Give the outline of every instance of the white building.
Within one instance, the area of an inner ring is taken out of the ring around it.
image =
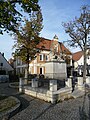
[[[13,69],[8,62],[4,56],[4,52],[3,55],[0,51],[0,72],[3,71],[7,74],[9,73],[7,72],[13,71]]]
[[[62,60],[66,60],[68,68],[69,67],[72,65],[72,53],[60,42],[58,40],[57,36],[55,35],[53,39],[54,40],[44,39],[46,38],[41,38],[42,41],[37,45],[37,47],[39,51],[39,52],[36,53],[36,58],[34,60],[30,61],[29,68],[29,73],[32,74],[45,74],[46,72],[45,64],[47,61],[51,61],[52,58],[55,57]],[[20,73],[22,73],[23,69],[24,71],[27,66],[25,65],[27,64],[22,64],[22,61],[20,59],[16,59],[16,63],[15,63],[17,74]],[[54,55],[52,54],[53,52],[54,54]]]
[[[74,70],[77,71],[78,71],[79,67],[80,68],[83,70],[80,72],[83,72],[84,58],[83,52],[81,51],[79,51],[73,54],[74,66]],[[86,58],[87,66],[87,71],[90,71],[89,68],[90,70],[90,50],[88,48],[86,55],[87,53],[87,60]]]

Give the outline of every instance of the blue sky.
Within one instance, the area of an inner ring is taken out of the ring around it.
[[[83,5],[90,5],[90,0],[39,0],[39,5],[41,6],[43,17],[43,26],[44,26],[42,31],[41,32],[40,36],[45,38],[50,39],[52,40],[55,34],[58,36],[60,42],[62,42],[68,39],[68,35],[65,32],[63,27],[62,26],[62,22],[67,22],[74,19],[76,17],[74,16],[79,16],[80,14],[80,7]],[[4,52],[7,59],[11,58],[11,54],[13,51],[12,52],[12,47],[14,43],[14,40],[6,33],[3,34],[5,35],[0,35],[0,52]]]

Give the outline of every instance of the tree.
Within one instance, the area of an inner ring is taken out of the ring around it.
[[[71,39],[67,41],[70,46],[73,47],[80,47],[83,52],[84,56],[84,62],[83,77],[84,82],[86,79],[86,58],[87,60],[86,56],[87,58],[86,52],[89,47],[90,49],[90,39],[89,41],[88,36],[90,33],[90,7],[85,5],[86,6],[82,6],[81,9],[81,13],[79,18],[75,17],[75,20],[73,21],[71,21],[67,23],[63,23],[64,29],[65,27],[65,32],[68,33]]]
[[[3,34],[4,31],[8,31],[7,32],[11,31],[16,32],[18,24],[18,23],[23,21],[23,17],[27,14],[24,13],[27,13],[30,18],[30,16],[32,11],[39,11],[40,8],[38,4],[38,0],[0,0],[0,34]]]
[[[33,58],[34,60],[35,55],[37,51],[36,47],[39,42],[40,42],[40,38],[39,36],[40,32],[42,29],[42,17],[41,10],[35,12],[33,12],[31,16],[30,21],[26,20],[25,19],[25,23],[24,27],[18,28],[21,30],[17,31],[17,33],[15,35],[16,42],[14,46],[16,48],[15,55],[19,56],[23,61],[27,63],[28,67],[27,65],[27,72],[29,75],[29,63]]]

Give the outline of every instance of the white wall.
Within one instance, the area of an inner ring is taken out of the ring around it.
[[[52,61],[50,62],[45,63],[45,70],[46,68],[45,72],[45,76],[49,78],[56,79],[66,79],[67,76],[66,63],[62,62],[60,62],[56,61],[58,62]]]
[[[79,60],[74,62],[74,67],[77,68],[79,64],[80,65],[83,65],[84,63],[84,57],[82,56]]]
[[[78,61],[74,62],[75,69],[76,67],[77,69],[78,65],[84,65],[84,57],[82,56]],[[90,65],[90,56],[88,56],[87,59],[87,64]],[[88,58],[89,58],[89,59],[88,60]]]

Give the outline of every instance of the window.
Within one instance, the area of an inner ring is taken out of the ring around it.
[[[48,60],[48,56],[46,54],[46,60]]]
[[[20,65],[20,59],[17,59],[17,65]]]
[[[42,60],[42,55],[40,55],[40,60]]]
[[[42,68],[40,68],[40,74],[42,74]]]
[[[3,66],[3,63],[1,63],[1,66]]]
[[[48,56],[44,54],[40,54],[40,61],[43,61],[48,60]]]
[[[44,67],[40,67],[39,70],[39,74],[44,74]]]
[[[40,54],[40,60],[43,61],[43,54]]]

